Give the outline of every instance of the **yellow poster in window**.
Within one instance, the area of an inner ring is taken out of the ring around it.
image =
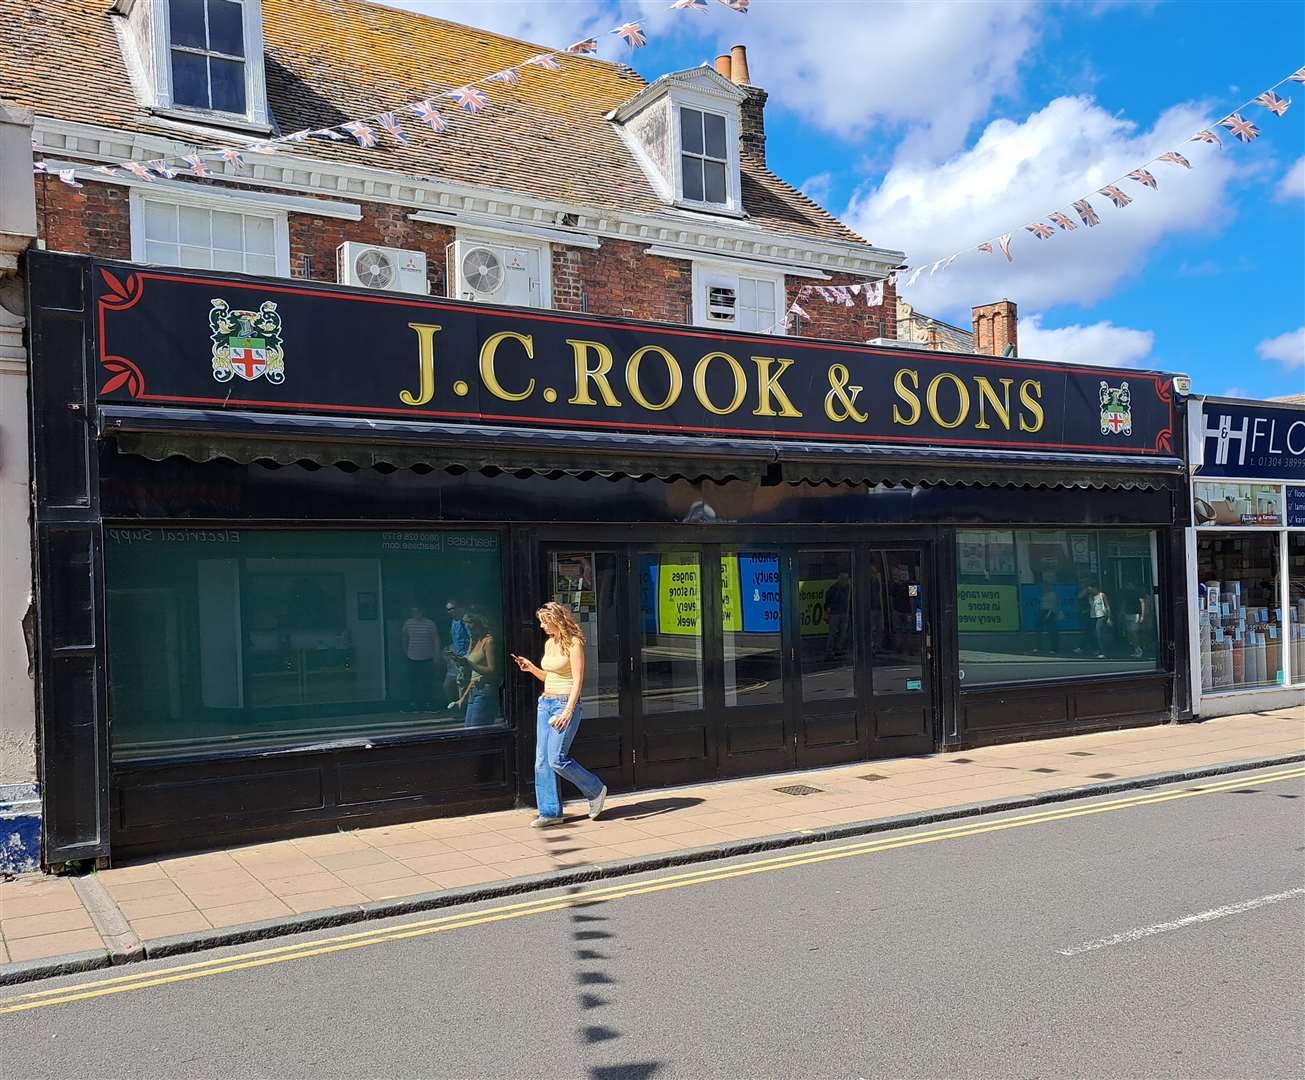
[[[827,636],[829,631],[825,608],[825,597],[828,590],[834,583],[834,578],[808,581],[799,581],[800,636]]]
[[[722,626],[725,631],[742,631],[742,613],[740,584],[739,561],[737,556],[724,556],[721,560],[721,592]]]
[[[696,636],[701,635],[701,576],[697,559],[684,561],[673,555],[664,555],[658,561],[658,629],[660,633]]]

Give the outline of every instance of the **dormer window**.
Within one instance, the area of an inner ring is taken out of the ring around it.
[[[140,102],[157,115],[186,123],[267,132],[269,126],[263,56],[262,0],[115,0],[113,12],[122,17],[114,22],[132,83]]]
[[[727,137],[727,121],[725,116],[685,106],[679,108],[681,140],[681,164],[682,198],[689,202],[701,202],[717,205],[726,205],[728,201],[728,178],[729,159]]]
[[[247,113],[247,103],[243,0],[169,0],[170,53],[173,103],[180,106],[236,114]]]

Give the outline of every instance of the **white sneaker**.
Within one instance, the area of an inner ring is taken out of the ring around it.
[[[589,806],[588,817],[592,820],[597,819],[604,809],[608,788],[604,785],[600,792],[590,801]]]
[[[530,827],[535,828],[541,828],[562,823],[563,817],[552,817],[536,816],[530,823]]]

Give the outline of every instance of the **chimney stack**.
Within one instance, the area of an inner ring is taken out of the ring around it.
[[[732,57],[729,53],[719,55],[715,58],[714,65],[716,72],[725,78],[732,79]]]
[[[1017,304],[1006,299],[995,303],[975,306],[971,309],[974,338],[974,349],[976,353],[997,356],[1004,356],[1009,345],[1011,356],[1018,355],[1017,330]]]
[[[766,91],[751,84],[745,45],[733,45],[728,57],[717,57],[715,68],[746,92],[747,97],[740,105],[740,146],[742,154],[755,158],[764,164],[766,139],[764,123],[764,108],[768,96]],[[729,63],[728,70],[722,70],[722,61],[728,59]]]

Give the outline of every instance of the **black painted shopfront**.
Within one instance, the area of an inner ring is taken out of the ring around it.
[[[589,661],[577,755],[616,791],[789,770],[1094,728],[1161,722],[1186,711],[1181,479],[1171,380],[1163,375],[749,335],[230,276],[201,275],[37,253],[30,261],[40,709],[48,864],[530,802],[536,688],[507,668],[506,653],[539,650],[534,608],[552,598],[571,605],[586,632]],[[471,647],[495,659],[477,682],[455,658]]]

